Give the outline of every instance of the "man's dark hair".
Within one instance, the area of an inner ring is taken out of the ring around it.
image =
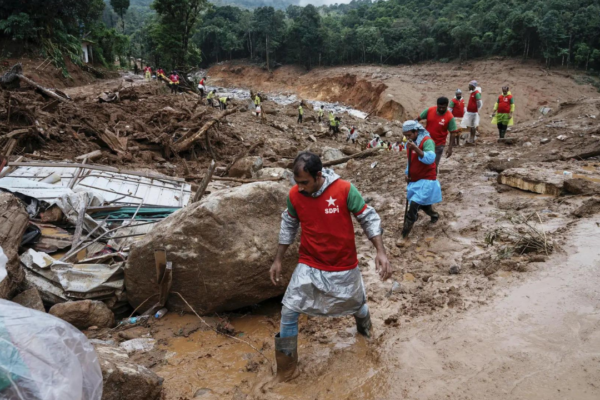
[[[315,154],[311,152],[305,151],[298,154],[294,161],[293,165],[293,169],[294,175],[298,175],[302,171],[308,172],[315,180],[317,177],[317,173],[321,171],[323,167],[321,159]]]
[[[437,100],[437,104],[438,106],[443,105],[448,105],[449,103],[449,99],[446,97],[439,97]]]

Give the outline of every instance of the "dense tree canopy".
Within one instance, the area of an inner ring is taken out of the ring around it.
[[[600,0],[507,0],[500,2],[477,0],[353,0],[347,4],[301,7],[298,0],[213,0],[213,4],[200,0],[104,0],[107,6],[104,10],[102,0],[35,0],[27,2],[3,2],[0,6],[0,35],[26,43],[42,42],[47,37],[56,42],[56,29],[75,37],[90,32],[99,38],[114,35],[126,35],[127,42],[104,49],[105,56],[115,56],[114,52],[134,55],[166,68],[205,65],[226,59],[247,58],[263,61],[269,68],[284,63],[296,63],[307,67],[360,63],[402,64],[430,60],[443,61],[491,56],[508,56],[539,60],[549,67],[561,65],[595,71],[600,70]],[[236,4],[246,8],[238,8],[226,4]]]

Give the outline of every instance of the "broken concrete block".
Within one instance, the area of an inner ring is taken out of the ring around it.
[[[263,167],[263,161],[261,157],[257,156],[248,156],[250,157],[245,157],[237,161],[231,168],[229,172],[229,177],[242,178],[253,178],[257,176],[257,172]]]
[[[158,290],[154,258],[154,249],[163,248],[167,251],[167,260],[173,263],[173,279],[171,292],[179,292],[196,311],[203,314],[238,309],[283,294],[286,285],[275,286],[271,283],[268,270],[273,260],[273,252],[277,245],[282,211],[285,207],[290,183],[283,182],[256,182],[229,189],[213,192],[198,202],[176,212],[159,223],[143,238],[132,245],[125,271],[125,285],[127,289],[127,299],[135,308]],[[297,244],[288,249],[283,265],[283,283],[287,282],[297,264]],[[166,306],[170,312],[191,311],[178,295],[170,295]]]
[[[162,396],[162,387],[163,379],[159,377],[152,371],[145,367],[131,362],[125,350],[109,346],[99,345],[94,347],[99,361],[103,379],[103,387],[102,400],[136,400],[140,399],[149,400],[160,400]]]
[[[25,231],[29,223],[29,216],[22,202],[16,197],[8,193],[0,193],[0,246],[8,260],[6,266],[6,275],[4,279],[0,279],[0,298],[7,299],[11,298],[15,293],[18,287],[25,280],[25,273],[19,262],[18,249]]]
[[[553,171],[536,167],[529,167],[525,168],[513,168],[504,170],[498,177],[498,183],[517,188],[523,190],[541,194],[545,194],[557,196],[560,195],[563,189],[563,176],[557,174]]]
[[[45,313],[45,309],[40,295],[36,288],[31,288],[21,293],[12,299],[12,301],[25,307],[40,311]]]
[[[54,305],[50,308],[49,313],[70,323],[79,329],[86,329],[91,326],[96,326],[100,328],[115,326],[115,318],[113,313],[102,301],[86,300],[80,301],[71,301]]]

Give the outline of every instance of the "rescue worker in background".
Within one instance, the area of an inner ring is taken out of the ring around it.
[[[469,128],[470,130],[469,144],[474,144],[476,135],[480,120],[479,111],[483,105],[481,92],[481,88],[478,87],[478,82],[474,80],[469,83],[470,94],[465,115],[463,117],[461,124],[461,128]]]
[[[145,79],[147,80],[151,80],[152,72],[151,68],[150,66],[146,66],[145,70],[144,68],[145,74]]]
[[[215,107],[213,101],[213,100],[215,97],[215,90],[212,90],[212,91],[208,93],[207,98],[207,105]]]
[[[502,93],[499,97],[494,107],[494,111],[492,115],[492,124],[497,125],[500,138],[504,138],[506,134],[508,126],[512,126],[514,122],[513,119],[513,115],[515,107],[514,99],[507,85],[502,88]]]
[[[334,123],[335,117],[333,110],[330,110],[329,114],[330,130],[332,130],[332,127],[336,125]]]
[[[260,95],[258,92],[255,96],[254,101],[256,116],[259,117],[260,117],[261,111],[261,100]]]
[[[320,124],[322,121],[324,114],[324,107],[322,104],[318,110],[318,123]]]
[[[337,139],[337,135],[338,135],[340,131],[341,117],[335,117],[334,120],[333,133],[335,138]]]
[[[418,212],[421,208],[427,215],[431,217],[431,223],[436,223],[439,218],[438,213],[433,210],[432,205],[442,201],[442,196],[441,187],[437,178],[435,160],[436,156],[435,151],[435,142],[421,124],[415,121],[409,120],[404,123],[403,128],[403,132],[407,140],[406,149],[407,147],[408,164],[405,171],[407,184],[407,194],[408,210],[405,216],[402,234],[403,239],[407,237],[418,218]]]
[[[441,97],[437,99],[437,105],[424,110],[414,121],[418,122],[422,119],[426,119],[426,128],[435,143],[435,150],[436,156],[435,161],[437,170],[439,171],[439,166],[447,140],[448,133],[452,134],[446,156],[451,157],[454,143],[454,136],[459,132],[453,114],[448,110],[449,100],[445,97]]]
[[[396,141],[396,142],[392,144],[391,149],[394,152],[400,152],[401,148],[402,150],[402,144],[401,146],[400,141]]]
[[[228,101],[232,99],[229,97],[220,97],[219,100],[220,105],[221,109],[222,110],[226,110]]]
[[[358,132],[354,125],[352,127],[348,134],[346,141],[347,142],[351,140],[353,144],[356,144],[356,141],[358,137]]]
[[[164,74],[164,70],[161,68],[160,68],[155,72],[157,73],[157,77],[159,77],[166,78]]]
[[[375,266],[383,282],[391,276],[392,270],[388,260],[382,238],[381,219],[375,210],[366,204],[358,190],[349,182],[343,180],[330,169],[324,169],[318,156],[309,152],[301,152],[293,162],[293,171],[296,184],[290,191],[287,201],[287,209],[283,212],[277,253],[269,274],[274,285],[283,285],[282,262],[287,249],[293,243],[300,226],[301,232],[298,264],[291,278],[282,302],[280,332],[275,335],[275,353],[278,381],[285,381],[293,378],[298,362],[297,342],[298,338],[298,319],[300,314],[334,317],[354,315],[358,333],[370,338],[372,326],[365,290],[358,264],[352,215],[357,219],[367,237],[376,249]]]
[[[297,123],[301,124],[302,123],[303,113],[303,102],[300,102],[300,104],[298,108],[298,118]]]
[[[178,93],[179,89],[179,77],[177,72],[176,71],[172,71],[170,76],[169,78],[170,82],[169,84],[171,89],[171,93]]]
[[[202,77],[198,84],[198,89],[200,93],[202,99],[204,96],[204,94],[206,90],[205,83],[206,77]]]
[[[453,115],[455,119],[457,125],[460,126],[463,117],[465,112],[465,107],[464,98],[462,97],[462,93],[461,89],[457,89],[454,98],[450,102],[448,109]],[[459,145],[459,133],[453,137],[455,141],[454,145]]]

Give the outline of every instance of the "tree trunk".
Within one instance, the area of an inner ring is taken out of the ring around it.
[[[266,58],[267,68],[268,72],[270,72],[270,68],[269,53],[269,35],[267,34],[265,39],[266,41]]]
[[[573,35],[571,31],[569,38],[568,54],[567,63],[567,68],[569,68],[571,63],[572,44],[572,41]]]

